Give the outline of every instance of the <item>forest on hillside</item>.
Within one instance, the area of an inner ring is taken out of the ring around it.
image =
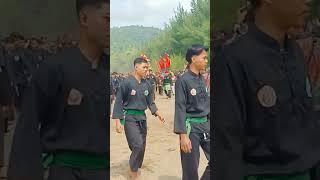
[[[156,37],[161,31],[160,29],[151,27],[135,26],[125,26],[123,27],[115,27],[111,28],[110,36],[110,41],[111,63],[111,70],[120,72],[129,70],[132,66],[132,62],[133,58],[137,57],[140,55],[138,51],[144,47],[146,43],[150,41]]]
[[[1,36],[7,35],[12,32],[19,32],[28,36],[33,35],[47,35],[52,38],[60,34],[67,32],[74,32],[77,27],[77,18],[75,8],[75,0],[29,0],[1,0],[0,4],[0,8]]]

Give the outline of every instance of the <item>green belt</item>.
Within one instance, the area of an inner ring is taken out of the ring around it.
[[[124,115],[145,115],[145,110],[140,110],[130,109],[126,109],[128,110],[124,110]],[[125,123],[125,119],[120,119],[121,124],[124,125]]]
[[[53,165],[65,167],[77,168],[90,169],[103,169],[108,167],[108,160],[106,155],[97,154],[80,152],[70,151],[59,151],[59,152],[47,154],[43,154],[43,161],[42,163],[45,168],[47,168]]]
[[[187,134],[189,135],[191,131],[191,122],[200,123],[208,122],[207,121],[207,117],[187,117],[186,120],[186,124]]]

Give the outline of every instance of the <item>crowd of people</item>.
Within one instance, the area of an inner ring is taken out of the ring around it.
[[[1,39],[0,50],[0,66],[3,70],[7,70],[8,75],[7,80],[4,80],[8,86],[2,86],[4,91],[5,90],[11,95],[0,98],[7,101],[3,103],[9,105],[14,100],[16,108],[17,106],[18,108],[25,89],[28,85],[33,73],[38,69],[39,65],[49,57],[63,50],[63,49],[77,47],[77,41],[72,39],[71,36],[66,34],[60,37],[55,40],[49,40],[47,36],[34,37],[26,37],[21,34],[17,33],[12,33],[7,37]],[[13,100],[12,97],[16,97]]]
[[[33,74],[39,67],[41,63],[47,59],[47,58],[56,54],[64,49],[76,47],[78,43],[69,35],[65,34],[59,37],[55,40],[50,40],[45,36],[37,36],[27,37],[15,32],[7,36],[0,39],[0,74],[1,72],[0,81],[1,85],[0,92],[1,97],[0,108],[0,119],[4,119],[4,124],[1,123],[0,128],[0,166],[4,166],[4,157],[3,153],[4,143],[4,133],[9,133],[9,125],[12,124],[19,114],[23,97],[24,97],[25,91],[29,85]]]
[[[183,71],[176,71],[168,70],[161,72],[154,72],[150,69],[146,77],[146,78],[150,83],[153,87],[154,91],[154,99],[156,98],[156,94],[160,95],[160,96],[164,95],[169,99],[171,99],[175,92],[174,87],[176,80],[185,72]],[[130,73],[124,73],[112,72],[110,78],[111,78],[110,82],[111,94],[111,105],[115,98],[118,89],[119,88],[122,81],[130,75]],[[206,84],[208,90],[210,91],[210,71],[209,69],[202,73],[203,74]]]

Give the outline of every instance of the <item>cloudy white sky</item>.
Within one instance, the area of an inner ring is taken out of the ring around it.
[[[154,27],[163,28],[165,23],[168,23],[170,18],[174,16],[174,11],[178,6],[179,2],[186,10],[190,10],[190,4],[191,0],[111,0],[111,27],[120,26],[137,25],[141,25],[149,27]]]

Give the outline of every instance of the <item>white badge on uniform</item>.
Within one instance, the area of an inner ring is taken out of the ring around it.
[[[312,90],[309,78],[307,76],[306,79],[306,92],[308,97],[312,97]]]
[[[80,105],[82,100],[83,95],[82,94],[79,90],[73,88],[72,90],[71,88],[68,98],[68,105]]]
[[[196,89],[193,88],[190,92],[192,96],[195,96],[197,94]]]
[[[277,100],[277,96],[275,90],[271,86],[267,85],[266,85],[261,88],[260,89],[257,94],[257,97],[260,103],[263,107],[271,107],[275,105]]]
[[[145,96],[148,96],[149,95],[149,91],[147,90],[145,90],[144,93]]]
[[[132,90],[131,93],[132,96],[136,95],[136,91],[134,90]]]
[[[20,60],[20,57],[16,55],[15,57],[14,55],[14,59],[16,62]]]

